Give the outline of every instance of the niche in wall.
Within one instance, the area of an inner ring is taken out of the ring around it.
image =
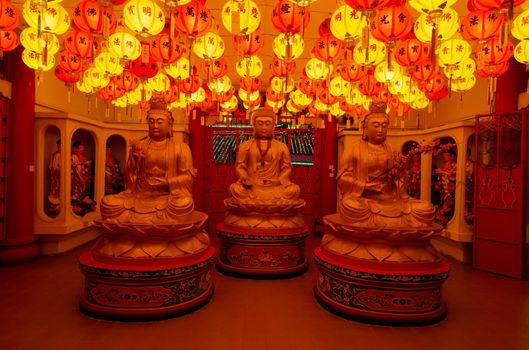
[[[95,185],[94,181],[95,163],[95,142],[93,134],[89,131],[84,129],[77,129],[72,136],[71,145],[72,150],[71,155],[71,207],[74,214],[79,216],[83,216],[96,209],[96,202],[94,201]]]
[[[105,171],[105,195],[118,193],[124,190],[124,183],[123,172],[125,168],[126,160],[127,147],[125,139],[119,135],[111,135],[106,142]]]
[[[416,154],[411,157],[408,164],[407,175],[407,191],[410,196],[417,199],[420,199],[421,179],[421,154]],[[418,143],[415,141],[408,141],[403,144],[401,151],[402,155],[408,155],[410,151],[417,147]]]
[[[44,165],[45,169],[43,179],[43,188],[42,205],[47,216],[53,218],[57,217],[60,213],[62,208],[60,191],[61,187],[61,154],[62,142],[59,128],[55,126],[50,126],[45,129],[44,138]]]
[[[435,205],[436,209],[435,220],[442,225],[446,226],[454,216],[457,160],[457,146],[455,140],[451,137],[446,136],[439,139],[439,144],[433,154],[432,165],[432,177],[431,202]]]
[[[467,142],[466,154],[465,167],[465,182],[464,217],[465,221],[468,225],[473,226],[474,218],[474,177],[476,153],[475,140],[475,134],[473,133],[468,137]]]

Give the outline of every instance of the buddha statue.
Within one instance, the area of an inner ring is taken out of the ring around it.
[[[300,197],[300,187],[290,181],[292,167],[289,149],[285,144],[274,139],[274,131],[276,116],[272,109],[261,108],[254,112],[252,122],[254,129],[253,138],[243,143],[239,147],[235,165],[235,170],[238,180],[229,187],[230,198],[225,200],[225,204],[232,214],[239,214],[250,217],[252,213],[262,213],[291,214],[296,216],[295,212],[306,204]],[[296,221],[295,226],[301,223]],[[227,221],[234,223],[231,219]]]
[[[206,249],[209,244],[209,237],[203,228],[208,215],[194,210],[194,204],[192,196],[192,183],[195,176],[190,149],[188,145],[175,139],[172,133],[173,117],[162,102],[152,101],[147,116],[149,130],[148,136],[137,141],[132,141],[125,171],[125,190],[119,193],[105,196],[101,202],[101,219],[95,221],[107,235],[104,241],[95,247],[101,254],[112,255],[123,254],[128,257],[171,257],[190,254]]]
[[[61,161],[61,141],[59,138],[56,142],[57,149],[52,155],[49,164],[49,171],[50,181],[48,199],[47,214],[52,217],[56,217],[59,213],[61,208],[60,193]]]
[[[404,172],[400,174],[395,166],[393,149],[386,141],[389,118],[385,111],[386,105],[382,102],[375,102],[370,106],[370,111],[362,123],[363,129],[362,140],[344,151],[340,164],[337,179],[340,197],[337,214],[326,216],[324,220],[330,229],[321,242],[323,247],[337,253],[355,255],[354,251],[359,243],[350,241],[360,238],[366,239],[412,240],[423,234],[432,235],[432,231],[435,209],[431,203],[410,197],[407,192]],[[368,249],[376,258],[380,258],[380,250]],[[374,257],[359,251],[355,253],[368,258]],[[390,255],[386,249],[383,255],[386,259]],[[360,245],[370,246],[364,240]],[[396,260],[406,257],[394,256]]]

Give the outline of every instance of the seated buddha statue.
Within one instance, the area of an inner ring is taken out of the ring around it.
[[[128,224],[179,224],[190,220],[194,209],[192,194],[192,185],[194,174],[191,152],[187,144],[174,139],[172,133],[173,119],[171,113],[153,102],[147,116],[149,130],[148,136],[132,143],[125,171],[125,191],[118,194],[104,196],[101,202],[101,210],[102,220],[106,222]]]
[[[267,108],[261,108],[253,114],[254,137],[239,146],[235,167],[235,170],[238,180],[229,187],[230,198],[225,201],[231,204],[243,204],[271,206],[290,205],[296,206],[303,205],[304,201],[299,198],[300,194],[300,187],[290,181],[292,167],[289,149],[285,144],[274,139],[274,131],[276,116],[272,110]]]
[[[428,227],[432,225],[435,212],[433,205],[429,202],[418,200],[409,196],[406,189],[403,185],[407,181],[396,181],[402,180],[391,171],[394,164],[394,154],[392,148],[386,141],[387,130],[389,123],[389,118],[385,111],[386,106],[384,102],[371,104],[370,112],[363,121],[363,129],[362,140],[344,151],[337,178],[339,191],[341,195],[338,211],[342,220],[353,225],[378,228],[389,227],[393,228],[406,227]]]

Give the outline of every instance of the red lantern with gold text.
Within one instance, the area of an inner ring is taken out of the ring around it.
[[[430,46],[427,44],[422,42],[415,38],[412,38],[401,41],[396,47],[394,51],[394,56],[397,63],[404,67],[410,68],[417,65],[427,61],[430,57]]]
[[[0,0],[0,31],[12,31],[18,26],[20,19],[18,10],[7,0]]]
[[[266,91],[266,99],[274,102],[280,101],[284,99],[284,95],[282,93],[276,92],[269,87]]]
[[[73,12],[73,20],[75,27],[80,31],[95,34],[106,34],[108,35],[113,33],[117,26],[117,22],[116,17],[112,9],[100,5],[98,1],[94,0],[83,0],[76,5]]]
[[[70,85],[79,81],[80,80],[80,76],[79,72],[69,71],[63,68],[63,67],[59,65],[55,67],[54,73],[56,78],[62,81],[68,85]]]
[[[476,73],[479,77],[484,78],[498,77],[506,72],[509,67],[509,61],[505,61],[505,62],[495,65],[486,65],[482,68],[476,70]]]
[[[177,60],[181,58],[185,51],[185,49],[179,45],[176,40],[170,38],[169,34],[162,32],[156,36],[154,40],[150,44],[150,53],[155,60],[165,65],[176,62]]]
[[[312,80],[305,76],[298,82],[298,89],[304,93],[305,94],[311,96],[315,96],[318,86],[315,81]]]
[[[326,62],[330,62],[338,59],[343,56],[344,52],[342,41],[337,39],[331,34],[324,36],[319,38],[315,40],[313,51],[315,56],[320,60]]]
[[[448,96],[448,91],[447,87],[443,85],[441,89],[438,91],[433,92],[427,91],[425,91],[425,95],[429,100],[434,101],[438,101]]]
[[[262,48],[264,43],[264,39],[262,35],[259,31],[255,31],[250,34],[246,35],[242,35],[234,36],[233,43],[235,50],[239,53],[244,56],[248,56],[255,55],[260,52]]]
[[[189,78],[184,79],[179,82],[179,88],[182,93],[190,94],[195,92],[201,87],[202,83],[201,79],[196,75],[194,74],[187,77]]]
[[[297,33],[308,26],[310,18],[310,14],[308,10],[288,0],[279,0],[272,12],[272,23],[277,30],[282,33],[291,33],[289,34]]]
[[[139,86],[140,82],[140,78],[133,73],[128,69],[125,69],[122,74],[116,77],[115,78],[121,88],[126,92],[128,92],[134,90]]]
[[[204,76],[209,77],[210,80],[215,79],[222,77],[226,75],[228,70],[228,65],[226,59],[222,57],[217,59],[210,62],[209,64],[205,62],[201,62],[201,71]]]
[[[435,69],[434,65],[427,61],[416,66],[412,73],[412,79],[418,81],[426,81],[433,78],[437,72]]]
[[[358,86],[360,92],[365,95],[368,96],[375,96],[380,90],[383,86],[383,84],[377,81],[373,75],[367,75],[366,77],[362,78]]]
[[[100,50],[100,46],[98,41],[94,39],[92,35],[89,33],[78,31],[71,31],[66,37],[63,42],[65,48],[71,53],[81,57],[85,59],[91,59],[99,54]]]
[[[363,66],[357,64],[353,62],[353,63],[348,64],[344,64],[339,70],[340,75],[343,79],[348,81],[350,82],[354,82],[358,81],[367,75],[367,69]]]
[[[19,41],[17,36],[15,32],[13,31],[0,31],[0,59],[4,51],[5,52],[6,52],[14,50],[17,46]]]
[[[467,15],[462,22],[462,32],[464,32],[466,36],[472,40],[486,40],[498,36],[501,25],[504,23],[504,17],[495,11],[490,11],[476,10],[467,14]]]
[[[389,44],[393,43],[397,40],[403,38],[411,32],[413,25],[410,13],[402,6],[390,6],[388,7],[377,10],[372,25],[377,29],[373,31],[373,36],[379,40]]]
[[[292,75],[295,71],[295,63],[294,61],[288,62],[288,63],[280,59],[276,56],[274,54],[272,63],[270,65],[270,71],[272,75],[281,77],[282,76],[286,76],[287,74]]]
[[[141,56],[130,63],[130,69],[132,73],[141,78],[151,78],[155,76],[158,72],[159,68],[157,64],[152,57],[149,57],[149,62],[142,62],[142,58]]]
[[[258,77],[254,77],[256,78],[241,78],[240,81],[240,88],[248,92],[253,92],[259,90],[262,84],[262,80]]]
[[[211,23],[211,16],[208,9],[199,1],[193,0],[188,3],[177,7],[174,11],[174,22],[177,30],[191,39],[204,35],[209,30]]]

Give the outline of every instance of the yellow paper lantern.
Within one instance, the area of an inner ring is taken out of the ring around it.
[[[518,39],[520,40],[529,39],[529,9],[527,9],[519,15],[514,19],[511,31],[513,36]]]
[[[203,102],[206,98],[206,94],[205,90],[201,87],[195,92],[190,94],[189,99],[191,102],[195,103],[199,103]]]
[[[381,83],[387,84],[391,82],[399,79],[403,74],[403,68],[399,65],[393,62],[389,67],[387,61],[384,60],[377,65],[375,69],[374,74],[376,80]]]
[[[120,32],[116,32],[109,36],[107,45],[110,52],[122,60],[135,60],[140,56],[141,52],[141,44],[139,40],[132,34],[127,32],[122,31]]]
[[[123,67],[120,63],[120,58],[109,52],[102,52],[95,58],[94,64],[97,70],[104,72],[112,76],[121,74],[123,71]]]
[[[261,14],[259,8],[256,3],[250,0],[245,0],[237,1],[229,0],[223,7],[221,14],[222,23],[229,32],[236,35],[247,35],[252,33],[258,29],[261,21]],[[238,27],[233,27],[236,17],[238,20]]]
[[[169,109],[186,109],[189,104],[186,96],[184,93],[180,93],[178,99],[169,105]]]
[[[108,85],[110,80],[109,79],[109,78],[105,73],[100,71],[95,68],[88,68],[83,74],[83,78],[85,82],[94,88],[99,89],[97,88],[102,88]]]
[[[26,0],[23,5],[23,12],[22,10],[23,17],[28,25],[42,32],[53,33],[57,35],[62,35],[69,29],[70,25],[71,19],[68,13],[60,4],[48,2],[44,4],[40,4],[31,0]]]
[[[360,38],[363,28],[367,26],[367,17],[362,16],[362,12],[354,9],[347,5],[342,5],[332,14],[330,22],[330,30],[335,37],[345,42],[347,46],[351,46],[354,41]]]
[[[529,40],[521,40],[516,46],[514,50],[514,56],[517,61],[524,64],[529,64]]]
[[[274,39],[273,44],[273,50],[275,54],[278,58],[287,62],[299,58],[302,54],[304,50],[304,41],[300,34],[287,34],[281,33]]]
[[[217,34],[213,32],[207,32],[206,34],[196,39],[193,45],[193,51],[198,57],[203,59],[207,61],[215,60],[219,58],[223,55],[225,47],[223,39]]]
[[[329,105],[323,103],[318,99],[316,99],[314,103],[314,108],[320,112],[323,113],[325,113],[329,111],[330,107]]]
[[[476,65],[475,61],[471,58],[467,58],[460,63],[455,65],[447,66],[443,68],[444,75],[448,78],[453,79],[458,79],[463,77],[467,77],[473,75],[476,69]]]
[[[55,65],[55,57],[52,55],[48,55],[46,60],[43,60],[42,55],[30,50],[24,49],[22,53],[22,59],[25,64],[30,68],[35,70],[39,70],[46,71],[51,70]]]
[[[169,78],[163,73],[159,72],[153,77],[148,79],[147,81],[147,85],[151,88],[153,92],[164,92],[170,89],[171,85]]]
[[[307,61],[305,67],[305,71],[308,78],[314,80],[318,81],[326,79],[329,74],[332,74],[332,65],[326,63],[316,58],[312,58]]]
[[[32,27],[28,27],[21,32],[19,38],[20,42],[24,48],[28,50],[33,51],[39,54],[43,54],[43,51],[46,50],[48,55],[55,55],[60,48],[60,44],[59,40],[55,34],[49,33],[40,33],[40,37],[37,29]]]
[[[330,112],[333,116],[337,117],[341,116],[345,114],[345,111],[342,110],[338,101],[330,106]]]
[[[350,90],[351,88],[351,84],[350,82],[345,80],[339,75],[331,79],[329,86],[329,91],[331,95],[338,97],[342,97],[346,95]]]
[[[217,93],[224,93],[228,91],[229,91],[232,86],[231,80],[228,76],[224,76],[210,81],[208,84],[209,89]]]
[[[94,89],[88,82],[83,79],[77,82],[76,81],[76,86],[79,91],[85,93],[91,93],[95,90]]]
[[[291,100],[289,100],[286,105],[286,110],[293,114],[296,114],[300,112],[300,110],[296,104]]]
[[[398,97],[401,102],[409,104],[418,99],[421,98],[425,97],[424,93],[423,91],[419,89],[419,87],[415,85],[416,86],[412,86],[409,92],[405,93],[398,94]]]
[[[123,11],[124,23],[128,28],[137,33],[144,36],[153,36],[159,34],[163,29],[165,25],[165,16],[162,9],[152,0],[129,0],[124,6]]]
[[[438,19],[426,14],[421,14],[414,24],[414,32],[418,40],[425,43],[431,43],[434,26],[437,20],[439,22],[437,34],[437,38],[441,41],[450,39],[456,34],[459,28],[459,20],[458,13],[454,10],[450,8],[446,8],[442,13]]]
[[[408,4],[416,10],[416,11],[421,12],[425,14],[430,14],[434,15],[437,14],[445,9],[450,7],[454,5],[458,0],[410,0]]]
[[[364,95],[355,87],[350,90],[345,96],[345,100],[347,104],[354,106],[364,105],[366,101],[367,97]]]
[[[190,75],[190,66],[189,61],[186,57],[181,57],[179,60],[169,65],[165,66],[165,72],[174,79],[178,80],[182,80],[187,79]]]
[[[220,104],[220,107],[226,110],[230,110],[238,105],[238,100],[236,96],[234,94],[231,98],[231,99],[226,102]]]
[[[131,98],[139,103],[144,101],[148,101],[152,98],[153,92],[153,91],[149,84],[145,83],[140,83],[137,88],[129,92]]]
[[[258,91],[254,91],[249,93],[245,90],[241,88],[239,88],[238,91],[238,95],[241,100],[247,102],[249,101],[250,102],[254,101],[258,99],[260,95],[260,92]]]
[[[409,93],[411,89],[415,84],[408,75],[403,75],[403,76],[396,80],[392,82],[388,85],[388,89],[393,95],[407,94]]]
[[[374,66],[383,61],[386,56],[386,46],[384,43],[373,38],[370,38],[369,41],[368,53],[366,55],[366,48],[362,44],[362,42],[357,43],[354,48],[353,53],[353,58],[356,63],[365,66]]]
[[[310,6],[310,4],[314,3],[318,0],[288,0],[291,2],[296,4],[301,7],[306,7]]]
[[[455,92],[464,92],[469,90],[475,86],[476,82],[476,78],[473,74],[471,76],[458,79],[452,81],[450,85],[450,89]]]
[[[111,101],[112,105],[116,106],[117,107],[125,108],[130,104],[126,95],[124,95]]]
[[[262,74],[263,68],[263,64],[259,57],[255,56],[248,56],[250,57],[245,57],[241,60],[236,62],[236,70],[238,74],[242,77],[252,78],[257,77]]]
[[[276,101],[268,100],[267,99],[266,104],[270,107],[275,111],[279,110],[284,104],[285,101],[283,100]]]
[[[310,96],[305,94],[301,91],[298,89],[296,89],[289,94],[290,98],[294,101],[295,104],[303,108],[307,107],[312,102],[313,98],[313,97]]]
[[[271,80],[270,81],[270,87],[274,92],[279,93],[288,93],[294,90],[295,86],[295,82],[293,78],[289,76],[288,81],[286,77],[281,77],[273,76]]]
[[[438,50],[438,57],[440,66],[448,66],[455,65],[461,62],[470,57],[472,49],[469,43],[463,39],[459,39],[450,39],[443,42],[440,46]]]

